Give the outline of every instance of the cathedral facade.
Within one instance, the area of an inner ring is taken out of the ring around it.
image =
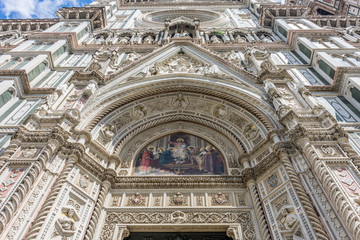
[[[118,240],[197,239],[269,240],[333,239],[352,240],[360,239],[360,21],[352,1],[290,1],[283,5],[279,1],[249,0],[97,0],[85,7],[59,9],[56,19],[0,20],[0,239]]]

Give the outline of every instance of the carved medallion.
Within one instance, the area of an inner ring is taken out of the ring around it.
[[[278,184],[278,176],[275,174],[273,174],[269,176],[267,182],[270,187],[271,188],[275,188]]]
[[[221,105],[216,105],[214,111],[214,116],[219,117],[217,118],[222,118],[226,116],[227,115],[227,111],[225,106]]]
[[[83,175],[79,180],[79,186],[85,189],[88,187],[91,182],[88,175]]]
[[[37,148],[33,146],[30,147],[23,150],[21,156],[19,157],[29,158],[33,158],[35,155],[37,151]]]
[[[324,154],[324,155],[329,156],[334,156],[335,154],[335,149],[333,147],[329,146],[321,146],[321,149]]]
[[[144,206],[145,204],[145,200],[143,196],[139,193],[135,193],[133,196],[129,197],[128,201],[128,205],[133,206]]]
[[[140,106],[135,107],[133,113],[133,114],[136,119],[140,119],[146,116],[147,112],[147,108],[144,106],[140,105]]]
[[[214,195],[212,198],[212,204],[215,205],[228,205],[230,203],[229,196],[226,195],[220,192],[219,192],[215,194]]]
[[[170,202],[171,204],[180,205],[186,205],[187,203],[187,199],[188,198],[184,197],[184,195],[179,192],[175,194],[174,193],[173,197],[170,198]]]

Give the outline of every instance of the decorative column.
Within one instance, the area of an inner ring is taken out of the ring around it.
[[[337,211],[348,228],[354,239],[360,239],[360,220],[356,210],[349,201],[344,195],[342,191],[336,183],[324,161],[319,160],[317,154],[312,146],[313,146],[308,138],[301,138],[298,143],[310,164],[311,164],[313,170],[322,184],[322,185],[328,196],[331,200]],[[337,139],[343,147],[347,145],[343,138]],[[352,147],[348,145],[346,149],[349,154],[353,154],[347,149]],[[355,162],[357,162],[358,156]]]
[[[101,190],[98,197],[92,216],[90,220],[89,225],[84,238],[85,240],[89,240],[93,239],[94,233],[96,229],[97,225],[106,196],[107,195],[111,185],[110,181],[106,180],[102,182],[102,185]]]
[[[249,182],[248,180],[247,186],[249,190],[254,207],[256,218],[259,225],[261,236],[263,240],[271,240],[271,237],[269,232],[268,227],[264,214],[263,208],[261,204],[257,189],[256,184],[254,180],[250,180]]]
[[[329,239],[327,234],[312,204],[309,199],[309,198],[302,185],[299,178],[296,173],[294,168],[290,161],[288,154],[285,150],[279,150],[279,157],[287,172],[289,176],[291,182],[297,194],[311,224],[313,228],[318,239]]]
[[[58,194],[66,182],[68,175],[78,159],[75,155],[70,155],[63,169],[59,175],[59,177],[54,184],[52,189],[44,204],[40,210],[37,216],[33,222],[29,232],[28,233],[25,238],[25,240],[36,239],[53,205],[55,201],[58,196]]]
[[[30,190],[39,175],[44,167],[46,162],[48,161],[57,147],[57,144],[50,142],[44,149],[42,154],[38,157],[38,161],[32,164],[30,169],[27,174],[23,179],[22,182],[14,192],[13,194],[0,210],[0,233],[2,233],[12,217]],[[14,152],[16,144],[11,144],[8,149],[5,153],[5,158],[10,158]],[[3,158],[2,157],[3,162],[8,161]]]

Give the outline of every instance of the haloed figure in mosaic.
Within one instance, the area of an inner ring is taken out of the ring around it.
[[[213,146],[204,140],[192,135],[181,133],[177,133],[163,137],[155,141],[144,148],[138,156],[136,161],[134,175],[202,175],[206,174],[211,175],[224,175],[224,161],[222,156],[218,150]]]

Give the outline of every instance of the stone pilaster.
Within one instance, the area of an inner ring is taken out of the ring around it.
[[[102,184],[102,185],[96,204],[87,230],[84,239],[89,240],[93,239],[94,232],[95,232],[100,215],[103,207],[104,201],[111,185],[111,183],[107,180],[105,180]]]
[[[33,222],[29,232],[28,233],[25,238],[26,240],[35,239],[37,238],[40,231],[55,201],[58,196],[58,194],[66,181],[67,177],[74,165],[77,161],[77,157],[73,155],[70,155],[66,161],[65,165],[63,169],[55,183],[51,191],[44,204],[40,210],[37,216]]]
[[[247,183],[247,186],[249,190],[253,204],[256,216],[257,221],[259,225],[261,235],[262,239],[266,240],[270,240],[271,238],[268,228],[268,225],[265,218],[263,208],[261,204],[258,192],[255,181],[251,180]]]
[[[316,237],[319,239],[329,239],[327,234],[314,208],[314,207],[310,201],[308,196],[305,191],[297,174],[292,164],[286,151],[279,150],[279,154],[280,160],[284,166],[289,176],[291,182],[295,190],[310,222],[314,231],[315,231]]]

